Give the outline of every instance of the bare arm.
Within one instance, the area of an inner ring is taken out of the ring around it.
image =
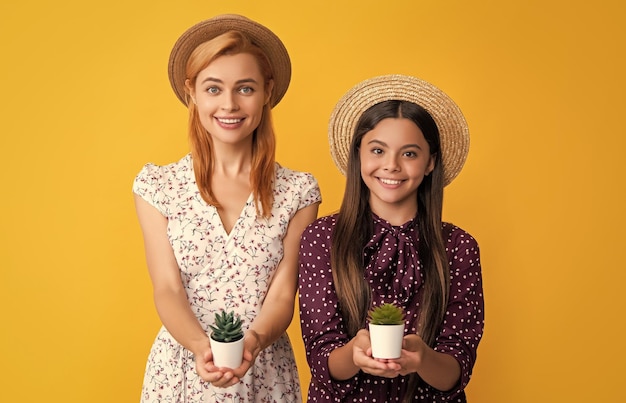
[[[284,255],[274,275],[262,307],[250,328],[258,335],[259,351],[270,345],[275,341],[286,331],[292,320],[298,281],[298,255],[301,235],[307,225],[317,218],[319,202],[299,210],[291,220],[283,241]]]
[[[192,311],[180,277],[179,268],[167,236],[167,219],[152,206],[135,193],[135,204],[138,217],[143,234],[147,264],[153,287],[154,302],[159,316],[163,324],[174,338],[184,347],[192,352],[198,357],[206,357],[210,351],[209,340],[207,335]],[[199,374],[203,375],[199,368]]]

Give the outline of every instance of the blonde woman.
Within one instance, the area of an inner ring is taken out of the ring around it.
[[[148,359],[141,398],[141,402],[301,402],[300,389],[294,356],[286,331],[292,318],[297,287],[297,258],[300,236],[304,228],[315,219],[321,198],[317,182],[312,175],[287,169],[275,162],[275,141],[270,110],[282,99],[290,80],[290,60],[282,42],[266,27],[240,15],[220,15],[190,27],[176,42],[169,61],[169,77],[176,95],[188,108],[191,152],[178,161],[163,167],[148,163],[136,177],[133,188],[137,213],[143,233],[147,263],[154,290],[155,305],[163,325],[155,340]],[[232,311],[242,319],[245,328],[243,362],[239,368],[219,368],[214,365],[208,334],[216,313],[222,310]]]

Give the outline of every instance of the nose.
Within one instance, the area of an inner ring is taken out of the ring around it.
[[[392,172],[398,171],[400,168],[400,166],[397,159],[394,155],[387,154],[385,159],[384,161],[383,168],[385,171]]]
[[[234,94],[230,92],[225,92],[223,95],[221,109],[225,111],[235,111],[239,109],[237,101],[235,94]]]

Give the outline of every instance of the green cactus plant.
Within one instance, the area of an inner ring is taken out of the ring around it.
[[[375,307],[368,312],[368,318],[370,323],[376,325],[399,325],[404,323],[405,315],[404,311],[396,305],[391,303],[385,303],[376,307]]]
[[[238,315],[236,318],[233,311],[227,313],[222,311],[215,314],[215,321],[214,325],[209,325],[212,330],[211,338],[220,342],[233,342],[243,338],[242,323]]]

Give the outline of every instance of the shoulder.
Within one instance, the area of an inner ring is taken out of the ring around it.
[[[307,236],[312,238],[321,237],[326,237],[330,238],[336,223],[336,219],[337,215],[333,214],[334,215],[329,215],[318,218],[308,225],[303,233],[303,237]]]
[[[179,161],[164,165],[159,165],[152,163],[145,164],[136,177],[135,182],[153,183],[151,184],[167,182],[174,178],[188,176],[188,174],[192,172],[191,154],[188,154],[181,159]]]
[[[468,276],[472,273],[480,273],[480,269],[481,263],[479,246],[477,240],[470,234],[466,231],[452,224],[444,223],[444,229],[447,233],[445,248],[449,259],[452,271],[458,273],[463,273]]]
[[[315,250],[323,252],[330,250],[333,230],[335,226],[336,219],[335,215],[331,215],[318,218],[306,227],[302,234],[300,242],[302,251],[305,252]]]
[[[293,170],[276,163],[276,179],[279,181],[283,181],[294,184],[306,185],[307,184],[317,186],[317,180],[311,173],[307,172]]]
[[[146,163],[134,179],[133,186],[133,192],[155,207],[163,214],[167,216],[170,211],[169,204],[182,194],[186,193],[191,187],[195,185],[190,155],[187,155],[177,162],[165,165],[159,165],[151,163]]]
[[[282,166],[276,162],[275,185],[274,183],[275,194],[279,199],[284,198],[290,200],[298,205],[297,209],[303,208],[312,204],[321,202],[321,192],[317,180],[311,173],[298,171],[293,170]]]
[[[478,247],[478,243],[476,239],[468,232],[461,228],[451,223],[445,222],[443,224],[444,237],[447,241],[447,244],[458,245],[470,245]]]

